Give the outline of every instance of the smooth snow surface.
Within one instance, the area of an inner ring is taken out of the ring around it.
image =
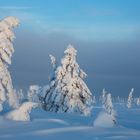
[[[31,121],[15,121],[9,120],[2,116],[5,116],[6,112],[1,112],[0,117],[0,140],[139,140],[140,138],[140,109],[138,108],[133,108],[127,109],[126,104],[127,103],[121,104],[116,103],[118,104],[114,104],[114,107],[117,112],[118,116],[117,121],[118,119],[118,123],[119,124],[114,127],[99,127],[99,121],[102,126],[106,126],[113,125],[109,122],[108,117],[109,116],[103,115],[99,115],[100,113],[103,109],[101,104],[99,105],[94,106],[92,114],[92,116],[88,117],[69,114],[51,113],[43,111],[45,110],[37,109],[33,109],[31,112],[30,117],[32,118]],[[101,117],[100,122],[99,120],[99,116]],[[96,118],[98,118],[98,122],[97,120]],[[97,125],[93,125],[93,123],[95,124]]]

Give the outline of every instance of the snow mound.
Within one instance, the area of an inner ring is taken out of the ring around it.
[[[115,123],[113,120],[115,120],[112,118],[114,117],[104,111],[103,111],[101,112],[100,112],[98,116],[95,120],[93,125],[97,127],[108,128],[114,127]]]
[[[19,121],[30,121],[30,114],[32,109],[37,107],[39,105],[37,103],[31,102],[24,102],[19,108],[12,111],[7,114],[6,117],[8,119]]]

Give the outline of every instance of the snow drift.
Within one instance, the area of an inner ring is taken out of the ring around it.
[[[105,111],[101,111],[103,112],[100,112],[98,116],[95,120],[93,125],[97,127],[108,128],[114,127],[115,126],[115,122],[112,120],[114,120],[113,116],[112,116],[106,112]]]
[[[12,111],[7,114],[6,117],[8,119],[19,121],[30,121],[30,114],[32,109],[37,107],[39,105],[37,103],[31,102],[24,102],[19,108]]]

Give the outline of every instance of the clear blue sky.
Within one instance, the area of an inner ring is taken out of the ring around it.
[[[28,27],[32,27],[33,30],[51,32],[64,32],[79,38],[86,39],[99,40],[122,40],[126,39],[130,40],[138,39],[135,37],[139,34],[140,26],[139,28],[140,22],[140,0],[19,0],[0,0],[0,16],[3,17],[12,14],[20,18],[24,26]]]
[[[10,69],[13,79],[14,86],[21,87],[27,87],[31,84],[36,84],[45,85],[48,81],[48,77],[51,70],[49,55],[50,53],[56,56],[57,60],[60,61],[60,59],[63,55],[63,51],[69,43],[73,43],[78,51],[78,61],[80,65],[86,72],[89,76],[86,80],[87,84],[95,95],[100,94],[104,87],[114,95],[127,96],[130,89],[134,87],[136,96],[140,96],[140,44],[140,0],[0,0],[0,17],[1,19],[7,16],[15,16],[19,18],[21,22],[21,24],[16,31],[16,40],[14,41],[15,53],[13,57],[13,63]]]

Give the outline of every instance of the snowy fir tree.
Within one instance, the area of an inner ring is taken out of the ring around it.
[[[56,58],[52,55],[50,54],[49,56],[51,60],[51,63],[53,67],[53,69],[56,69]]]
[[[104,94],[103,99],[104,99],[103,104],[103,110],[100,112],[99,113],[97,117],[93,123],[94,126],[107,128],[109,127],[113,127],[115,126],[117,121],[116,120],[116,112],[114,110],[112,101],[111,94],[106,92],[104,88],[103,90],[103,96]]]
[[[138,105],[136,106],[140,106],[140,98],[137,98],[136,104]]]
[[[13,45],[12,43],[15,37],[15,36],[12,30],[15,27],[19,24],[19,21],[14,17],[8,17],[0,21],[0,111],[4,110],[3,109],[3,105],[2,104],[6,101],[8,102],[10,106],[14,108],[18,107],[17,97],[15,93],[14,92],[11,78],[10,74],[8,70],[8,65],[12,64],[11,63],[11,58],[14,51]]]
[[[92,100],[93,104],[96,104],[96,98],[97,97],[93,96],[93,102]]]
[[[17,98],[20,105],[23,101],[24,101],[25,97],[22,89],[17,90],[15,89],[14,88],[14,92],[17,96]]]
[[[57,67],[56,58],[52,55],[50,54],[49,56],[50,58],[53,70],[49,77],[49,81],[53,81],[55,78],[55,72]]]
[[[127,108],[131,108],[132,106],[133,97],[131,96],[133,96],[134,88],[132,88],[129,94],[127,102]]]
[[[64,52],[64,56],[62,60],[61,61],[61,65],[55,69],[54,75],[50,82],[50,85],[46,87],[45,94],[42,104],[43,104],[43,108],[48,111],[56,112],[60,112],[74,113],[88,115],[90,114],[92,99],[92,94],[83,80],[86,76],[86,73],[81,69],[76,61],[76,58],[77,52],[73,46],[71,45],[69,45],[67,49]]]
[[[41,95],[39,95],[41,91],[41,87],[37,85],[31,85],[29,88],[28,92],[27,93],[27,97],[30,102],[35,102],[39,103],[40,101],[39,100],[39,96]]]
[[[110,115],[112,120],[115,125],[116,123],[116,116],[115,118],[116,114],[117,113],[115,113],[112,101],[111,95],[109,92],[106,96],[106,100],[105,101],[104,106],[106,113]]]
[[[100,100],[102,104],[103,108],[105,103],[106,97],[107,92],[106,92],[105,88],[103,88],[102,93],[101,97],[100,95]]]

